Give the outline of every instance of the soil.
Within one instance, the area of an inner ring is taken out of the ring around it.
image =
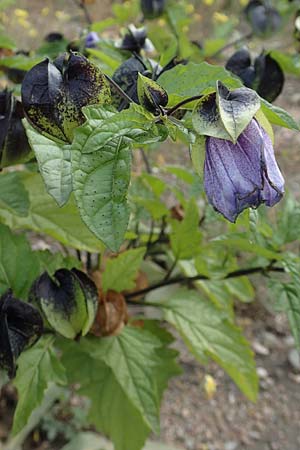
[[[214,364],[204,367],[198,363],[188,353],[179,339],[176,345],[180,352],[180,361],[184,368],[184,374],[171,381],[162,404],[160,441],[172,444],[187,450],[300,450],[300,369],[289,362],[289,354],[294,345],[284,316],[271,314],[260,301],[260,288],[258,288],[257,303],[239,308],[238,320],[256,353],[257,368],[260,380],[260,394],[256,405],[246,400],[226,374]],[[30,11],[30,20],[36,30],[43,30],[43,36],[49,32],[63,29],[68,38],[75,38],[84,23],[82,12],[74,6],[75,2],[58,0],[39,2],[32,0],[18,0],[15,6]],[[300,134],[279,128],[276,132],[276,148],[279,162],[287,182],[287,186],[299,199],[300,169]],[[277,103],[289,111],[296,120],[300,121],[300,80],[288,78],[284,90]],[[14,393],[9,389],[2,393],[0,400],[0,439],[5,438],[10,425],[14,402]],[[10,25],[16,40],[29,48],[35,44],[37,38],[30,37],[22,28],[18,28],[12,7],[8,16]],[[107,0],[98,0],[89,7],[93,20],[99,20],[107,16],[111,8],[111,2]],[[215,395],[209,399],[204,388],[204,376],[210,374],[216,382],[217,388]],[[55,450],[53,446],[45,442],[34,448]],[[46,7],[50,10],[47,15],[43,15],[41,10]],[[173,162],[182,163],[184,156]],[[64,10],[65,17],[56,13]]]

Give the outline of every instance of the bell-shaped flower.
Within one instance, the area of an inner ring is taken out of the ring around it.
[[[147,52],[153,52],[155,49],[151,41],[147,37],[147,31],[145,27],[137,28],[132,24],[128,26],[128,31],[124,36],[121,42],[116,42],[116,46],[122,50],[126,50],[138,54],[143,50]]]
[[[22,122],[24,115],[22,104],[14,98],[11,92],[5,90],[0,92],[0,166],[1,168],[25,162],[30,158],[31,150]]]
[[[248,126],[241,134],[235,144],[229,140],[212,137],[206,137],[206,151],[204,167],[204,188],[209,201],[215,209],[231,222],[235,222],[239,214],[248,207],[256,208],[264,202],[267,206],[272,206],[279,202],[284,192],[284,180],[276,162],[273,146],[269,136],[256,120],[252,119]]]
[[[74,129],[84,122],[85,118],[81,110],[83,106],[110,103],[110,91],[108,83],[101,70],[82,55],[70,52],[58,57],[53,63],[47,59],[36,65],[27,73],[22,84],[22,102],[26,116],[30,123],[42,133],[66,142],[72,142]]]
[[[65,269],[60,269],[55,272],[53,280],[46,271],[36,280],[32,287],[30,296],[32,302],[38,305],[50,327],[63,336],[70,339],[74,339],[78,337],[86,335],[89,331],[93,323],[96,316],[98,304],[98,294],[96,286],[90,278],[84,273],[76,269],[69,270]]]
[[[32,345],[38,340],[42,333],[43,329],[43,320],[38,310],[31,305],[15,298],[13,296],[11,291],[7,291],[0,299],[0,368],[8,371],[10,377],[14,377],[16,366],[16,360],[23,350]]]
[[[284,74],[280,66],[274,58],[269,54],[263,52],[263,53],[254,59],[253,63],[249,51],[246,49],[240,49],[230,57],[226,64],[226,69],[238,76],[243,82],[245,86],[253,89],[263,98],[272,103],[281,93],[284,83]]]
[[[259,98],[255,92],[247,88],[242,88],[230,91],[222,83],[217,82],[217,93],[213,93],[203,97],[196,106],[192,118],[195,130],[200,134],[205,136],[204,187],[209,203],[229,221],[235,222],[239,214],[248,207],[256,208],[263,203],[269,206],[273,206],[282,198],[284,191],[284,181],[276,161],[272,142],[269,136],[256,117],[260,106]]]
[[[98,43],[100,42],[100,39],[97,33],[93,31],[88,33],[85,39],[85,48],[96,48]]]

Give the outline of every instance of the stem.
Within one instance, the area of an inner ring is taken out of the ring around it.
[[[167,109],[166,115],[171,115],[178,109],[182,106],[186,104],[194,101],[197,100],[201,99],[204,96],[202,95],[196,95],[183,100],[168,110]]]
[[[133,101],[122,89],[113,79],[106,74],[104,74],[109,83],[116,89],[118,93],[126,102],[127,103],[132,103]]]
[[[201,274],[190,277],[183,276],[179,276],[168,279],[165,279],[161,281],[149,286],[146,288],[130,293],[125,296],[126,299],[130,299],[140,295],[144,295],[153,290],[166,286],[180,283],[184,283],[184,284],[201,280],[211,280],[211,278]],[[262,266],[250,268],[241,269],[234,271],[228,273],[222,280],[258,273],[264,274],[270,272],[278,272],[283,273],[284,269],[280,267],[273,267],[272,262],[267,266],[262,267]]]
[[[85,2],[85,0],[74,0],[75,4],[84,12],[84,14],[86,21],[90,26],[93,22],[86,5]]]
[[[211,54],[210,58],[214,58],[218,56],[224,51],[228,49],[245,40],[247,41],[248,40],[252,38],[253,34],[252,30],[251,32],[248,33],[227,44],[221,48],[212,55]]]
[[[92,255],[91,253],[87,251],[86,256],[86,268],[88,273],[90,273],[92,268]]]
[[[147,173],[150,174],[152,173],[152,168],[148,158],[144,150],[144,149],[141,148],[140,151],[142,158],[146,168]]]
[[[82,259],[81,251],[77,249],[76,250],[77,259],[78,259],[81,263]]]
[[[166,281],[170,279],[170,277],[174,270],[177,264],[178,260],[177,258],[176,258],[173,263],[170,267],[164,279],[164,281]]]

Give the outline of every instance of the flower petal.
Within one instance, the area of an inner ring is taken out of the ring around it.
[[[284,180],[277,163],[275,157],[273,146],[270,138],[263,128],[260,127],[264,142],[264,186],[262,194],[262,199],[266,204],[268,206],[272,206],[281,200],[284,192]]]
[[[206,139],[206,155],[204,169],[204,184],[206,193],[211,204],[230,221],[234,222],[239,214],[247,207],[257,207],[261,202],[261,191],[263,188],[262,165],[263,143],[262,134],[258,132],[258,126],[253,119],[248,126],[238,139],[236,144],[226,140],[210,137]]]

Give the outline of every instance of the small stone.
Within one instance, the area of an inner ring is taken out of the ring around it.
[[[270,332],[265,332],[263,336],[263,340],[265,345],[270,349],[277,349],[281,347],[281,342],[279,338],[274,334]]]
[[[270,354],[270,352],[268,348],[263,345],[259,342],[257,341],[253,341],[252,344],[253,349],[257,355],[266,356]]]
[[[256,372],[257,370],[257,375],[262,379],[266,379],[268,377],[268,373],[266,369],[262,367],[257,367]]]
[[[249,431],[249,437],[255,440],[260,440],[261,436],[261,434],[259,432],[255,431]]]
[[[298,351],[294,348],[290,350],[288,354],[288,360],[291,365],[295,371],[300,371],[300,356]]]
[[[295,343],[295,341],[293,337],[294,336],[288,335],[290,336],[286,336],[283,340],[283,341],[285,345],[285,346],[290,348],[294,347]]]
[[[239,442],[233,441],[227,441],[224,445],[224,450],[235,450],[237,449],[239,444],[237,443]]]

